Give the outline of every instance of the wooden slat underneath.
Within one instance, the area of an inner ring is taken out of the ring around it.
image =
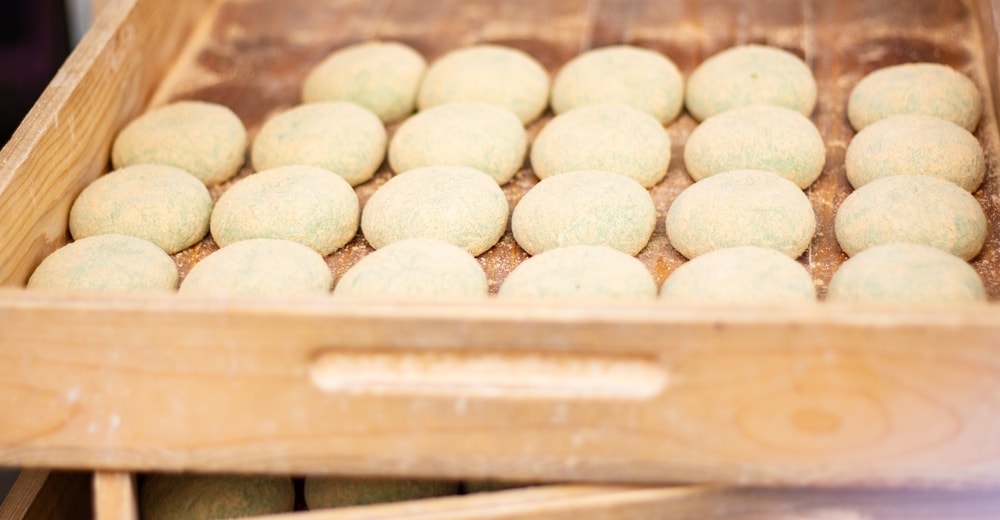
[[[51,472],[46,470],[24,470],[0,506],[0,520],[84,520],[92,518],[92,497],[90,485],[90,473]]]

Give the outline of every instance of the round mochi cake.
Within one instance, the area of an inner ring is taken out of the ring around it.
[[[660,296],[663,301],[691,303],[761,304],[782,304],[816,302],[816,292],[810,274],[800,263],[773,249],[754,246],[742,246],[714,250],[684,263],[672,272],[661,287]]]
[[[647,245],[656,223],[656,211],[651,196],[639,183],[628,177],[613,173],[595,170],[586,170],[565,173],[544,179],[529,190],[514,208],[511,219],[512,232],[519,246],[532,255],[563,246],[583,244],[608,246],[634,256]]]
[[[202,101],[179,101],[149,111],[135,119],[123,128],[114,140],[111,152],[112,164],[117,169],[139,164],[159,164],[176,167],[190,173],[207,185],[214,185],[233,177],[244,163],[248,143],[246,130],[238,116],[226,106]]]
[[[567,62],[555,77],[552,87],[551,102],[554,113],[559,114],[578,107],[592,104],[615,103],[624,104],[648,113],[661,123],[667,123],[675,119],[683,108],[684,94],[684,80],[675,63],[659,52],[628,45],[616,45],[586,51]]]
[[[337,296],[404,298],[455,298],[486,297],[489,289],[486,274],[475,258],[464,249],[439,240],[424,238],[413,238],[392,243],[365,256],[342,276],[335,286],[333,294]]]
[[[687,258],[691,259],[717,249],[740,246],[756,246],[772,248],[791,258],[798,258],[809,245],[816,228],[816,219],[810,202],[801,189],[792,182],[772,172],[759,170],[737,170],[713,175],[686,188],[672,203],[666,217],[666,229],[671,245]]]
[[[527,135],[520,121],[514,113],[500,106],[482,102],[455,102],[436,106],[422,111],[406,120],[396,131],[389,145],[388,153],[389,163],[393,170],[398,173],[425,166],[465,166],[477,169],[490,175],[501,185],[507,183],[521,168],[527,152]]]
[[[417,103],[420,110],[447,103],[459,101],[480,101],[498,105],[513,111],[524,125],[538,118],[548,105],[550,82],[548,74],[537,60],[520,50],[500,45],[480,44],[450,51],[433,62],[428,68],[419,91]]]
[[[353,187],[372,178],[384,158],[387,145],[387,133],[379,117],[370,111],[356,104],[347,102],[317,102],[298,106],[285,111],[267,121],[260,130],[251,148],[253,166],[258,171],[293,165],[311,165],[329,170],[341,176]]]
[[[969,131],[949,121],[932,116],[917,114],[903,114],[889,117],[868,125],[854,136],[846,150],[845,167],[848,180],[854,188],[859,188],[874,180],[895,175],[927,175],[950,181],[970,192],[975,192],[984,180],[985,172],[985,159],[983,150],[978,141]]]
[[[181,283],[179,290],[180,294],[219,295],[287,295],[328,293],[332,284],[332,275],[322,256],[307,246],[287,240],[263,238],[257,238],[239,241],[219,250],[198,261]]]
[[[310,510],[387,503],[459,494],[459,483],[447,481],[407,479],[357,478],[339,477],[307,476],[304,480],[303,494],[306,505]]]
[[[373,112],[386,124],[404,119],[414,111],[417,93],[428,64],[419,53],[407,45],[397,42],[370,41],[344,47],[333,52],[311,70],[302,86],[302,98],[305,103],[345,101],[357,104]]]
[[[213,204],[208,190],[200,180],[185,171],[169,166],[149,164],[140,164],[113,171],[97,179],[85,188],[73,203],[69,216],[69,231],[76,240],[91,236],[112,233],[132,236],[150,241],[171,255],[201,241],[208,231]]]
[[[237,518],[291,512],[295,504],[295,494],[294,483],[290,477],[284,476],[219,475],[211,474],[172,474],[160,473],[143,476],[139,494],[139,504],[143,520],[177,520]]]
[[[627,254],[607,246],[575,245],[548,250],[525,260],[511,271],[500,287],[498,294],[499,298],[580,300],[601,301],[647,301],[656,297],[657,287],[653,278],[642,262]]]
[[[373,248],[377,249],[407,238],[434,238],[457,246],[476,256],[491,248],[505,232],[508,220],[509,208],[505,195],[493,177],[476,169],[458,166],[433,166],[415,169],[396,175],[379,188],[366,203],[362,212],[361,227],[364,237]]]
[[[924,175],[904,175],[887,177],[870,182],[850,194],[837,209],[834,224],[837,239],[843,251],[850,257],[876,245],[897,242],[913,243],[933,246],[966,260],[972,259],[979,253],[986,239],[987,221],[982,207],[971,194],[952,182]]]
[[[806,116],[812,114],[817,98],[817,86],[809,66],[793,53],[775,47],[751,44],[732,47],[712,56],[698,66],[689,77],[685,93],[685,106],[695,119],[701,121],[730,109],[756,104],[779,105],[796,111]]]
[[[850,123],[855,130],[860,131],[875,122],[897,114],[920,114],[933,116],[953,122],[971,132],[975,129],[981,117],[983,109],[982,97],[974,82],[967,76],[946,65],[935,63],[908,63],[878,69],[864,76],[849,94],[847,112]]]
[[[119,234],[105,234],[87,237],[63,246],[47,256],[33,272],[27,283],[27,287],[33,289],[49,289],[120,292],[163,291],[174,291],[178,282],[178,271],[175,263],[162,249],[147,240]]]
[[[645,188],[650,188],[665,177],[671,156],[671,143],[669,135],[656,119],[643,111],[623,105],[611,104],[598,104],[583,106],[560,114],[547,123],[535,139],[530,152],[530,161],[536,175],[541,179],[566,172],[582,170],[601,170],[620,174],[632,178]]]
[[[826,301],[836,302],[865,303],[873,302],[945,304],[986,301],[986,293],[983,282],[976,271],[968,263],[957,257],[934,247],[917,244],[891,243],[872,247],[861,252],[844,262],[831,278]]]
[[[822,173],[826,152],[822,137],[813,123],[805,115],[784,107],[768,105],[753,105],[734,109],[707,118],[691,132],[684,149],[684,160],[688,173],[697,181],[721,172],[743,169],[754,169],[772,171],[790,180],[803,189],[812,184]]]
[[[353,238],[359,228],[360,208],[358,197],[348,182],[333,172],[314,166],[296,165],[275,168],[250,175],[231,186],[219,199],[211,216],[211,234],[221,248],[238,241],[253,238],[276,238],[294,241],[307,246],[324,256],[336,251]]]

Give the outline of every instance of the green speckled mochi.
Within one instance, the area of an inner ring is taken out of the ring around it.
[[[743,45],[727,49],[712,56],[698,66],[689,77],[685,95],[686,109],[699,121],[731,109],[757,104],[778,105],[797,111],[808,117],[812,112],[817,101],[817,85],[808,65],[795,55],[779,48],[759,45]]]
[[[559,247],[582,244],[608,246],[634,256],[647,245],[656,223],[656,212],[653,201],[648,192],[636,180],[617,174],[594,170],[585,170],[565,173],[544,179],[529,190],[521,199],[512,212],[511,225],[514,238],[525,251],[532,255]]]
[[[669,276],[661,287],[660,296],[663,301],[690,303],[780,304],[816,302],[816,292],[810,274],[802,265],[776,250],[753,246],[743,246],[715,250],[700,256],[681,265]]]
[[[458,494],[460,485],[456,482],[428,480],[330,477],[307,476],[304,483],[304,496],[307,506],[311,510],[339,507],[355,506],[412,500]]]
[[[328,292],[332,284],[332,275],[322,256],[308,247],[296,242],[278,239],[257,238],[236,242],[213,253],[199,261],[190,271],[180,286],[179,293],[184,294],[238,295],[275,295],[320,294]]]
[[[207,233],[213,205],[209,192],[202,182],[187,172],[170,166],[143,164],[123,168],[100,177],[85,188],[74,202],[69,215],[69,227],[72,237],[77,240],[91,236],[112,233],[128,235],[144,239],[154,243],[171,255],[200,241]]]
[[[520,170],[527,152],[528,141],[524,128],[514,113],[502,107],[482,102],[454,102],[426,109],[406,120],[396,131],[389,145],[388,158],[393,171],[400,173],[419,167],[451,165],[475,168],[494,177],[499,185],[505,184]]]
[[[683,255],[690,259],[717,249],[740,246],[758,246],[776,249],[792,259],[800,256],[808,246],[815,231],[816,221],[812,207],[806,195],[792,182],[772,172],[757,170],[737,170],[717,174],[698,182],[687,188],[675,199],[666,216],[666,229],[671,245]]]
[[[154,474],[143,477],[139,498],[142,520],[181,520],[238,518],[290,512],[294,509],[295,495],[294,486],[291,478],[284,476],[205,475],[198,474]]]
[[[831,279],[826,301],[837,302],[860,303],[878,302],[885,303],[907,303],[950,304],[986,301],[986,293],[983,283],[977,272],[966,261],[933,247],[914,244],[891,243],[872,247],[857,254],[842,264]]]
[[[517,49],[496,45],[482,44],[454,50],[443,55],[431,64],[426,73],[418,95],[417,103],[420,110],[447,103],[459,101],[479,101],[499,105],[517,114],[522,123],[526,124],[538,118],[548,105],[550,82],[548,73],[533,57]]]
[[[938,178],[922,175],[908,175],[887,177],[868,183],[852,193],[840,204],[835,217],[835,231],[838,242],[845,253],[852,256],[872,246],[896,242],[914,243],[936,247],[966,260],[972,259],[979,253],[986,239],[987,222],[983,209],[973,196],[955,184]]]
[[[656,297],[657,287],[653,278],[642,262],[627,254],[605,246],[575,245],[548,250],[526,260],[512,270],[499,289],[497,297],[523,299],[542,299],[574,301],[647,301]]]
[[[439,240],[424,238],[412,238],[387,245],[367,255],[343,275],[335,287],[334,296],[347,296],[395,298],[456,298],[485,297],[488,293],[488,282],[485,272],[473,256],[463,249]]]
[[[541,130],[532,146],[530,158],[535,174],[542,179],[565,172],[583,170],[602,170],[620,174],[633,178],[646,188],[652,187],[665,177],[671,156],[671,144],[669,135],[656,119],[644,112],[624,105],[600,104],[585,106],[568,111],[555,117]]]
[[[312,166],[297,165],[277,168],[260,172],[242,179],[227,190],[217,202],[211,218],[211,233],[216,242],[223,247],[238,241],[253,238],[276,238],[294,241],[307,246],[324,256],[336,251],[353,238],[359,228],[360,206],[356,193],[343,178],[328,170]]]
[[[985,175],[985,160],[983,150],[978,141],[971,133],[960,126],[940,118],[918,114],[903,114],[888,117],[866,127],[852,139],[846,150],[845,167],[848,179],[854,187],[858,188],[876,179],[896,175],[928,175],[950,181],[970,192],[975,192],[981,184]]]
[[[387,133],[379,117],[370,111],[354,103],[342,102],[321,102],[301,105],[283,112],[267,121],[256,137],[251,149],[253,166],[258,171],[299,164],[310,165],[327,169],[341,176],[353,186],[363,183],[372,177],[384,158],[387,144]]]
[[[909,63],[878,69],[868,74],[854,87],[849,96],[847,110],[849,120],[854,129],[859,131],[879,120],[898,114],[922,114],[938,117],[952,122],[972,132],[976,127],[983,111],[982,98],[974,82],[968,77],[946,65],[934,63]]]
[[[684,147],[684,161],[688,172],[696,181],[721,172],[743,169],[754,169],[772,171],[790,180],[803,189],[812,184],[822,173],[826,152],[822,136],[810,120],[800,113],[784,107],[765,105],[754,105],[730,110],[708,118],[692,131]]]
[[[247,144],[247,133],[239,117],[224,105],[198,101],[180,101],[150,111],[137,118],[123,128],[114,141],[111,154],[114,167],[119,168],[148,163],[172,166],[187,171],[209,186],[225,181],[236,174],[244,163]]]
[[[375,113],[384,123],[392,123],[403,119],[414,111],[417,93],[427,66],[423,57],[409,46],[396,42],[371,41],[353,45],[336,50],[319,63],[309,74],[303,84],[302,97],[305,103],[332,101],[345,101],[355,103]]]
[[[34,289],[54,289],[119,292],[162,291],[172,291],[177,287],[178,271],[175,263],[164,251],[151,242],[130,236],[115,234],[106,234],[87,237],[66,245],[47,256],[35,270],[27,282],[27,287]]]
[[[586,51],[567,62],[556,76],[552,86],[551,104],[556,115],[588,104],[618,103],[630,106],[648,113],[661,123],[668,123],[677,117],[683,107],[684,95],[684,80],[674,62],[657,51],[626,45],[616,45]]]
[[[362,213],[361,228],[366,240],[376,249],[407,238],[434,238],[461,247],[473,255],[479,255],[494,245],[506,231],[509,209],[505,195],[492,177],[478,170],[457,166],[436,166],[419,168],[396,175],[377,190],[366,203]]]

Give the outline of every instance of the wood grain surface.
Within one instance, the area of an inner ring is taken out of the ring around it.
[[[827,308],[761,309],[577,305],[555,308],[523,302],[412,304],[337,302],[324,297],[254,301],[129,297],[106,299],[0,290],[0,406],[0,461],[7,465],[143,470],[243,471],[509,479],[542,482],[714,482],[740,485],[1000,486],[1000,439],[995,411],[1000,404],[996,314],[988,305],[954,311]],[[491,385],[490,377],[461,384],[461,374],[486,365],[512,379],[534,360],[552,367],[555,358],[564,366],[556,375],[571,382],[608,373],[640,374],[632,384],[566,393],[545,382],[525,378],[520,389]],[[339,355],[372,362],[366,368],[386,382],[417,375],[411,384],[338,385],[317,363]]]
[[[720,520],[984,520],[997,518],[1000,513],[1000,498],[994,493],[980,493],[914,490],[881,491],[863,490],[811,490],[735,489],[700,487],[652,488],[607,486],[548,486],[474,495],[371,506],[258,517],[262,520],[373,520],[389,519],[406,520],[522,520],[571,520],[580,518],[606,520],[678,520],[691,519]]]

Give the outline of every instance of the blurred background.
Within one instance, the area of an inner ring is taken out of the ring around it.
[[[3,4],[4,16],[0,17],[0,143],[5,143],[71,50],[88,28],[92,19],[91,0],[5,0]]]
[[[0,19],[0,144],[5,144],[74,46],[84,34],[92,21],[91,0],[3,0],[2,7],[5,13]],[[15,469],[0,467],[0,502],[5,497],[18,473]]]

